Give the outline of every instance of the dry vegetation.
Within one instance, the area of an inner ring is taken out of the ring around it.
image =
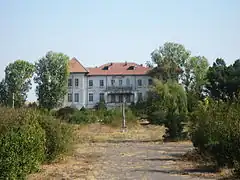
[[[162,142],[162,137],[164,134],[166,128],[159,126],[148,125],[144,126],[138,125],[131,126],[127,131],[123,133],[120,128],[114,128],[109,126],[98,124],[81,125],[73,125],[75,136],[76,145],[74,146],[74,150],[68,156],[64,156],[56,162],[52,164],[43,165],[40,172],[28,176],[28,180],[42,180],[75,179],[95,179],[91,176],[95,176],[97,172],[93,168],[94,163],[97,162],[97,159],[100,158],[103,152],[102,147],[98,146],[99,143],[116,142],[130,141],[143,142]]]

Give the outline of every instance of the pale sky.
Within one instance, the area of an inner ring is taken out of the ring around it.
[[[218,57],[224,58],[227,63],[231,63],[240,57],[240,0],[158,0],[50,0],[0,0],[0,53],[1,55],[0,78],[4,78],[4,69],[7,64],[17,59],[23,59],[31,62],[35,62],[49,50],[66,53],[69,57],[76,57],[84,66],[96,66],[107,62],[122,61],[132,61],[143,64],[150,59],[150,53],[156,48],[168,41],[180,43],[192,52],[192,55],[201,55],[206,57],[211,64]],[[36,100],[34,88],[29,94],[29,100]]]

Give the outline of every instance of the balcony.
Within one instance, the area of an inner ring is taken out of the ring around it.
[[[133,89],[133,87],[131,86],[108,86],[106,89],[107,92],[112,93],[132,93]]]

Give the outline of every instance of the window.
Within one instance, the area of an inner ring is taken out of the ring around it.
[[[109,66],[105,66],[101,69],[104,70],[108,70]]]
[[[115,82],[115,80],[113,78],[111,81],[111,85],[114,86]]]
[[[111,97],[111,103],[115,103],[115,95],[112,94],[110,97]]]
[[[153,83],[152,79],[148,79],[148,85],[152,85]]]
[[[92,87],[93,85],[93,80],[89,80],[89,87]]]
[[[130,103],[131,97],[130,99],[130,95],[127,95],[126,98],[126,102],[129,103]]]
[[[93,93],[89,93],[89,102],[93,102]]]
[[[104,101],[104,93],[100,93],[99,96],[99,101]]]
[[[142,93],[138,93],[138,101],[142,101],[143,100]]]
[[[127,86],[130,86],[130,80],[128,78],[126,81]]]
[[[137,82],[138,86],[140,86],[141,88],[142,84],[142,80],[140,79],[139,78]]]
[[[74,96],[74,100],[75,102],[79,102],[79,93],[75,93]]]
[[[71,87],[72,85],[72,79],[68,79],[68,87]]]
[[[70,93],[68,93],[68,102],[72,102],[72,94]]]
[[[129,66],[127,70],[134,70],[135,68],[135,66],[130,66],[130,68]]]
[[[122,86],[122,80],[120,78],[119,82],[119,86]]]
[[[123,101],[123,95],[119,95],[119,102],[122,103]]]
[[[79,79],[75,79],[75,87],[78,87],[79,85]]]
[[[104,80],[100,80],[100,87],[104,87]]]

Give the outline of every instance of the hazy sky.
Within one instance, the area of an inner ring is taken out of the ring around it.
[[[218,57],[224,58],[227,63],[231,63],[235,60],[240,57],[240,0],[140,0],[50,0],[0,0],[0,78],[4,77],[4,69],[7,64],[17,59],[27,60],[33,62],[50,50],[59,52],[63,52],[71,57],[75,56],[86,66],[95,66],[106,62],[123,61],[134,61],[138,63],[144,63],[150,59],[150,54],[154,49],[168,41],[181,43],[195,55],[202,55],[206,56],[211,64]],[[36,96],[33,89],[29,94],[29,100],[34,100]]]

